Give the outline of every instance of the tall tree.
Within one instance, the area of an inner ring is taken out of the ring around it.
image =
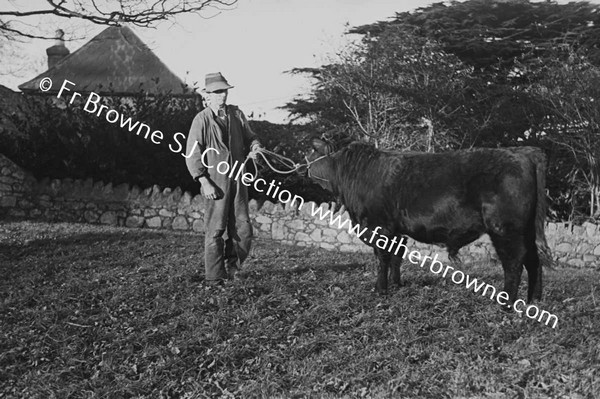
[[[554,50],[558,47],[572,47],[578,51],[585,51],[590,61],[596,65],[600,64],[600,5],[582,1],[559,4],[554,1],[534,2],[526,0],[505,1],[499,0],[470,0],[462,2],[455,1],[436,3],[412,12],[397,13],[395,18],[389,22],[380,22],[353,28],[350,33],[368,34],[373,37],[381,36],[391,25],[400,30],[438,41],[445,52],[456,55],[466,64],[474,67],[474,73],[484,76],[492,82],[497,83],[508,81],[512,84],[517,84],[539,71],[544,60],[552,59],[557,55]]]
[[[381,146],[425,150],[479,146],[508,146],[526,143],[546,147],[553,159],[549,181],[555,200],[555,215],[568,216],[584,209],[590,214],[598,214],[598,116],[597,69],[600,64],[600,5],[583,1],[560,4],[554,1],[534,2],[526,0],[468,0],[436,3],[412,12],[397,13],[392,20],[352,28],[349,33],[363,34],[361,45],[337,61],[319,68],[295,72],[310,72],[316,79],[312,97],[288,104],[288,109],[297,115],[318,117],[333,124],[346,123],[350,131],[361,133],[372,141],[374,133],[385,132],[384,137],[375,137]],[[582,194],[588,197],[587,203],[580,201]]]
[[[569,183],[570,189],[564,199],[569,201],[572,214],[587,208],[587,217],[600,217],[600,67],[591,63],[588,58],[570,49],[563,51],[566,57],[556,56],[557,60],[565,57],[565,61],[554,61],[546,65],[546,71],[542,79],[533,84],[531,92],[545,109],[546,123],[541,126],[545,139],[555,146],[552,152],[553,160],[551,164],[552,172]]]
[[[349,32],[362,34],[375,38],[382,37],[393,27],[400,34],[411,34],[437,41],[445,52],[455,55],[466,65],[472,67],[472,77],[480,80],[482,91],[478,101],[480,110],[487,110],[487,116],[479,118],[485,121],[477,129],[483,139],[477,145],[510,145],[522,140],[530,140],[532,136],[524,136],[524,133],[544,123],[545,111],[531,98],[529,87],[533,82],[544,78],[545,66],[557,60],[564,61],[567,53],[554,51],[558,48],[573,48],[577,53],[585,55],[591,64],[600,66],[600,5],[583,1],[560,4],[553,1],[535,2],[525,0],[509,1],[472,0],[462,2],[438,3],[410,12],[398,13],[392,21],[372,24],[354,28]]]
[[[332,125],[346,125],[351,133],[384,148],[397,148],[430,151],[464,146],[464,137],[460,132],[465,124],[473,123],[472,117],[473,87],[474,82],[470,79],[470,68],[464,65],[457,57],[444,53],[435,42],[415,36],[399,35],[393,27],[375,40],[364,39],[363,46],[358,46],[340,56],[340,61],[317,69],[299,69],[295,72],[310,72],[318,83],[311,99],[299,99],[287,107],[299,116],[316,115]]]

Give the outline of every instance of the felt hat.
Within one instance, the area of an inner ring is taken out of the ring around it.
[[[230,85],[220,72],[215,73],[210,73],[205,76],[205,87],[202,91],[209,93],[219,90],[224,90],[229,89],[235,87]]]

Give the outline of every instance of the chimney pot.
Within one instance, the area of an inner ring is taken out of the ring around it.
[[[47,49],[46,51],[48,58],[48,67],[49,69],[53,67],[57,64],[64,58],[71,53],[65,45],[64,40],[64,31],[61,29],[57,29],[55,33],[55,44]]]
[[[55,45],[63,45],[64,47],[64,31],[61,29],[57,29],[55,33]]]

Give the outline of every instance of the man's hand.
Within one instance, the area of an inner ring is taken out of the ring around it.
[[[261,143],[256,143],[252,145],[251,150],[249,154],[249,157],[254,160],[257,160],[257,153],[265,149],[264,148]]]
[[[202,190],[204,198],[208,199],[213,200],[219,199],[220,195],[219,194],[220,191],[212,181],[205,177],[201,177],[199,180],[202,186]]]
[[[204,194],[205,199],[209,199],[213,200],[218,198],[218,192],[216,187],[212,183],[208,183],[210,184],[204,185],[202,187]]]

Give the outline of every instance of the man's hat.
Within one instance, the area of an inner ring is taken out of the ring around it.
[[[224,90],[229,89],[235,87],[229,84],[220,72],[215,73],[210,73],[205,76],[205,87],[203,91],[209,93],[219,90]]]

